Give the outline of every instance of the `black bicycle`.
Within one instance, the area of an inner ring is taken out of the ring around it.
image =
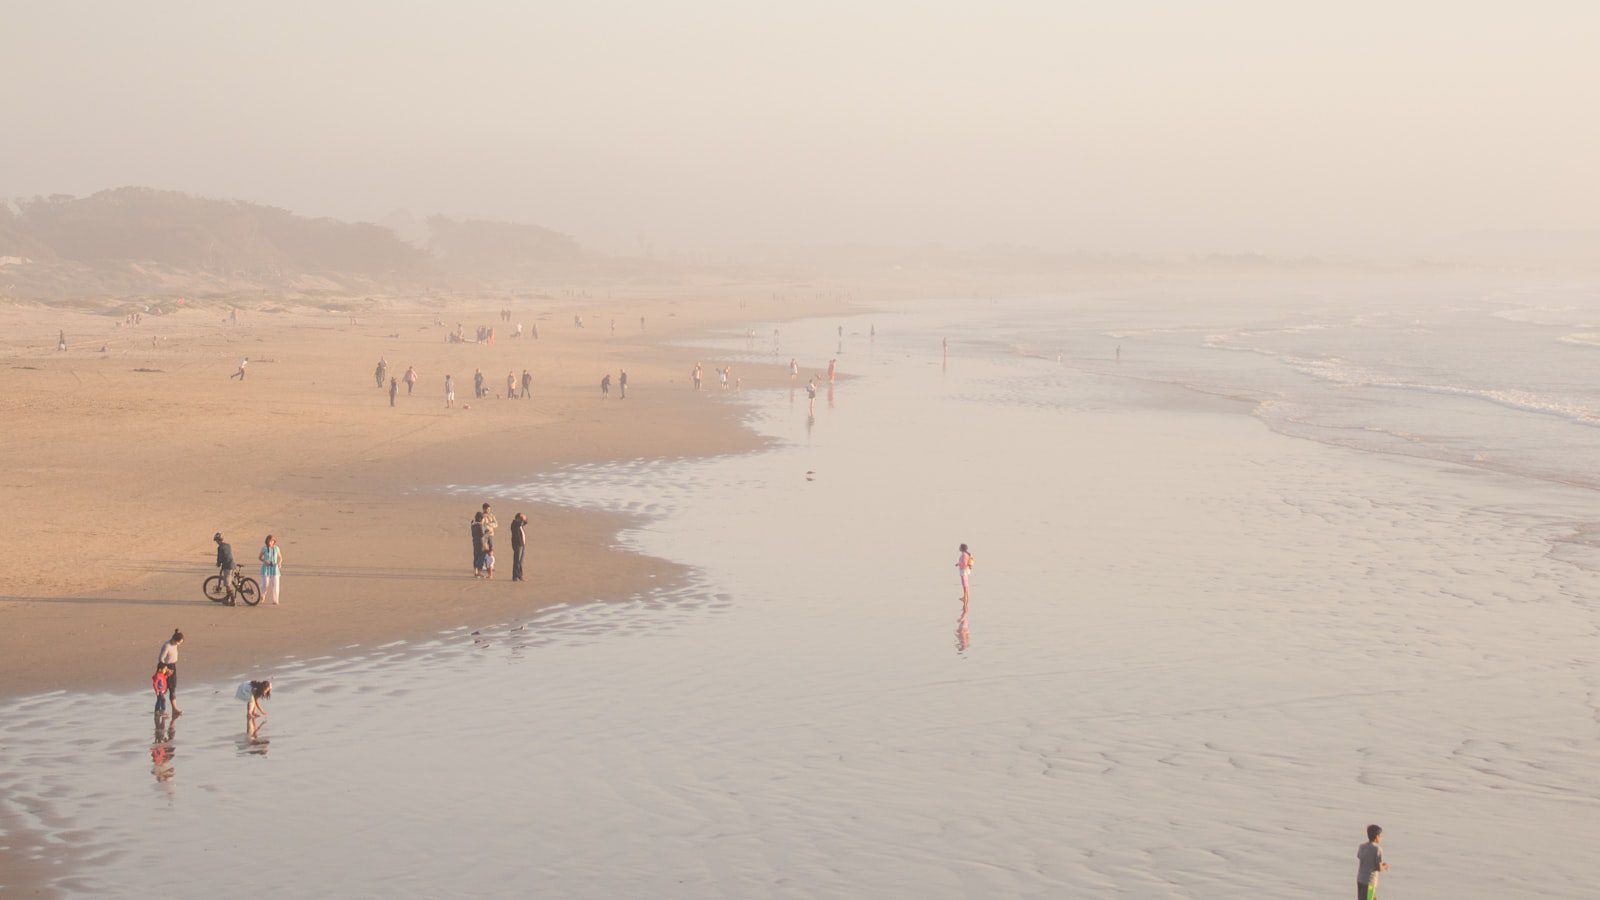
[[[248,606],[258,605],[261,600],[261,592],[256,579],[243,575],[243,566],[236,566],[232,574],[231,589],[221,574],[213,575],[203,581],[203,591],[205,596],[213,602],[226,603],[233,596]]]

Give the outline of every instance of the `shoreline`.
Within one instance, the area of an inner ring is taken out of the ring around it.
[[[448,628],[505,623],[557,603],[614,600],[683,576],[686,567],[619,549],[614,539],[629,517],[550,504],[496,505],[502,561],[492,583],[470,577],[467,526],[479,501],[451,492],[451,485],[507,483],[562,465],[645,457],[703,457],[748,452],[766,444],[743,424],[739,409],[687,386],[695,349],[675,346],[739,324],[858,312],[851,304],[747,308],[737,294],[697,295],[681,288],[664,297],[514,309],[514,316],[541,328],[540,340],[500,338],[494,345],[446,344],[439,321],[490,321],[503,301],[488,298],[429,313],[410,304],[350,318],[318,312],[246,313],[241,326],[204,322],[200,309],[143,348],[144,333],[123,336],[115,352],[47,355],[9,345],[0,360],[42,386],[62,377],[106,384],[102,394],[74,392],[61,404],[3,401],[20,440],[0,453],[0,468],[14,474],[55,473],[52,483],[18,484],[21,501],[0,536],[19,558],[40,560],[32,571],[0,574],[0,699],[12,700],[63,689],[143,687],[156,648],[175,627],[186,632],[183,674],[192,680],[395,641],[429,638]],[[211,532],[221,529],[251,576],[260,533],[275,532],[284,551],[283,605],[229,608],[200,597],[199,581],[213,573]],[[531,400],[471,399],[471,369],[483,367],[491,393],[507,367],[535,376]],[[413,397],[401,390],[396,410],[368,378],[380,354],[397,374],[413,363],[423,375]],[[510,583],[509,521],[517,511],[529,512],[529,582]],[[600,398],[597,378],[620,367],[630,371],[630,398]],[[788,383],[779,366],[739,366],[750,389]],[[78,533],[54,511],[87,508],[97,527]],[[442,372],[456,374],[458,410],[443,409]],[[46,310],[7,310],[0,320],[62,319]],[[242,354],[255,350],[246,383],[227,379]],[[90,558],[51,552],[62,541],[94,547]],[[593,305],[618,306],[616,334]],[[627,333],[641,314],[660,324]],[[240,402],[266,408],[256,416],[240,412]],[[124,459],[124,468],[92,464],[108,458]],[[11,334],[26,333],[29,325],[12,320]],[[580,311],[588,328],[570,324]]]

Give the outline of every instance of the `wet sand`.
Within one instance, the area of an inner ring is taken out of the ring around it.
[[[300,308],[274,312],[246,308],[232,325],[224,305],[144,318],[132,328],[113,316],[34,309],[0,310],[0,358],[9,386],[0,402],[7,432],[0,453],[7,507],[0,538],[12,563],[0,568],[0,697],[67,688],[126,686],[146,677],[155,647],[176,627],[186,631],[185,674],[252,666],[280,658],[431,634],[445,626],[500,621],[553,602],[625,596],[680,571],[671,565],[613,551],[611,537],[622,520],[600,514],[497,504],[501,563],[493,584],[471,578],[468,525],[480,499],[446,496],[444,485],[504,481],[564,462],[735,452],[758,444],[727,405],[688,388],[692,351],[669,342],[753,319],[744,302],[767,291],[677,288],[610,299],[396,301],[357,315]],[[251,575],[265,533],[276,533],[285,556],[281,606],[232,609],[205,601],[199,589],[214,560],[213,532],[221,530]],[[511,584],[509,521],[519,509],[530,513],[532,580]],[[410,397],[402,384],[395,409],[372,375],[381,356],[395,377],[415,365],[421,379]],[[445,343],[456,322],[497,328],[493,345]],[[504,400],[506,371],[533,374],[532,399]],[[629,370],[629,398],[600,398],[600,377]],[[747,386],[774,383],[781,372],[742,366]],[[456,376],[456,410],[443,408],[443,374]],[[473,369],[482,368],[491,398],[472,400]],[[242,355],[251,357],[244,380],[229,379]],[[69,332],[69,352],[54,351],[59,328]],[[514,309],[511,325],[497,320],[502,303]],[[523,339],[508,338],[516,320],[525,324]]]
[[[312,879],[328,894],[558,893],[564,896],[1329,896],[1348,889],[1364,825],[1385,825],[1389,892],[1430,896],[1588,897],[1596,783],[1594,605],[1600,574],[1552,551],[1592,509],[1591,492],[1426,460],[1400,459],[1276,435],[1243,403],[969,344],[974,321],[933,308],[877,322],[872,345],[851,322],[838,388],[819,397],[814,416],[787,385],[741,398],[745,418],[775,443],[763,452],[701,460],[632,460],[555,467],[520,480],[454,484],[463,500],[482,493],[632,519],[618,545],[693,568],[682,585],[604,604],[575,604],[387,648],[364,647],[282,668],[269,723],[251,739],[230,694],[243,669],[200,679],[176,738],[152,741],[147,690],[34,697],[0,706],[0,793],[38,836],[40,859],[62,859],[57,889],[92,894],[159,879],[177,894],[209,894],[236,880],[239,851],[259,862],[254,888],[288,895]],[[971,618],[961,630],[953,548],[965,540],[977,554]],[[814,357],[832,354],[834,322],[796,324],[791,346]],[[957,351],[943,366],[933,350],[948,333]],[[218,830],[223,821],[250,821],[249,836]]]

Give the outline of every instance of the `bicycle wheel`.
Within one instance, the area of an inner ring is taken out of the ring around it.
[[[242,577],[237,588],[237,598],[249,606],[254,606],[259,604],[262,598],[258,584],[252,577]]]
[[[213,602],[224,602],[227,598],[227,591],[225,582],[221,575],[213,575],[203,581],[203,591],[206,597]]]

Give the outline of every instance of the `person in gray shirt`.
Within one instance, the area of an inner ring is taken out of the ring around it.
[[[1379,873],[1388,869],[1388,864],[1383,861],[1383,855],[1380,845],[1382,838],[1382,828],[1374,824],[1367,827],[1368,842],[1358,846],[1357,900],[1375,900],[1379,877]]]

